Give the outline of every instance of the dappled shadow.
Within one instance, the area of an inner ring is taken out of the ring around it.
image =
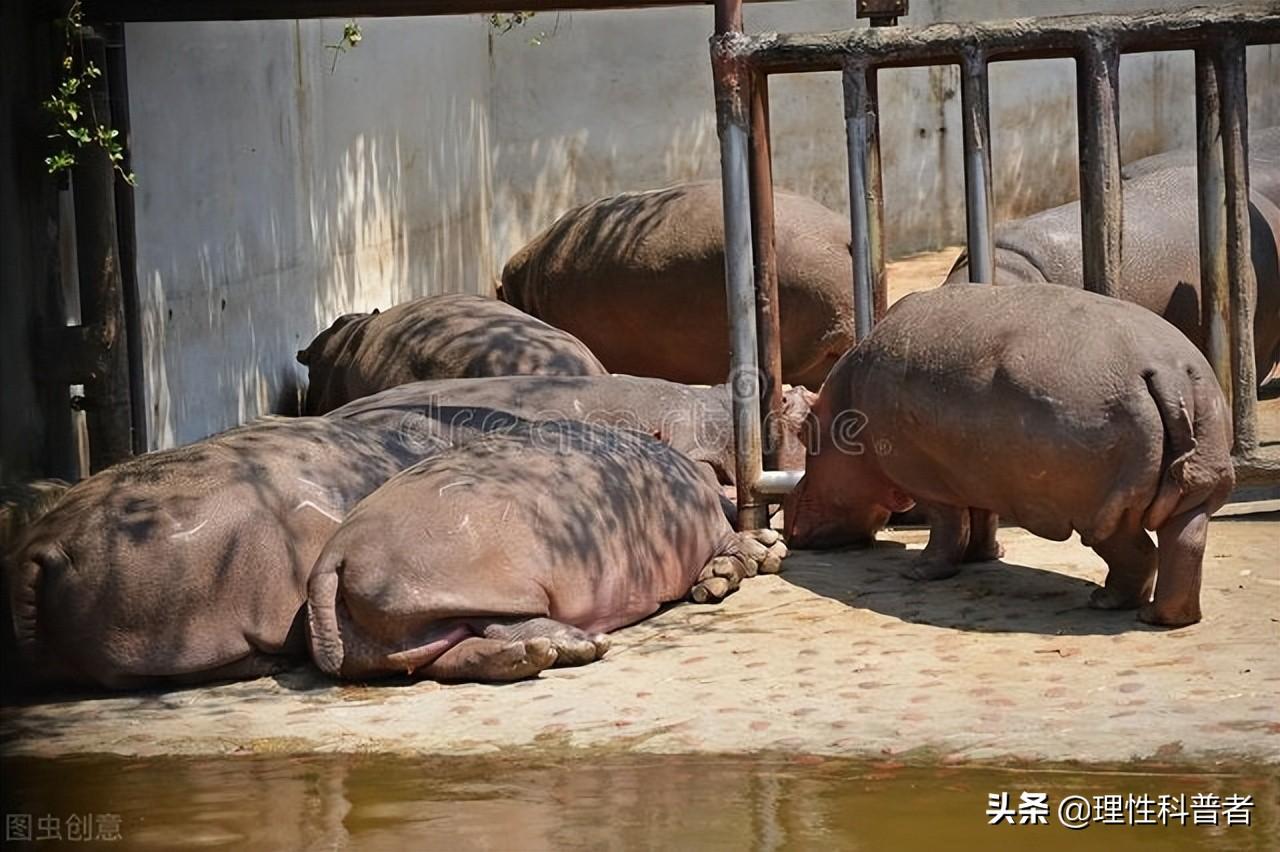
[[[794,551],[787,560],[784,580],[856,609],[865,609],[913,623],[978,633],[1033,633],[1051,635],[1103,635],[1157,630],[1137,621],[1134,611],[1100,611],[1087,607],[1088,596],[1097,584],[1047,569],[1000,561],[965,565],[957,576],[940,581],[916,581],[901,576],[898,572],[918,556],[919,550],[890,542],[878,542],[874,548],[833,551]]]
[[[297,357],[308,366],[310,379],[304,411],[309,414],[322,414],[346,403],[404,383],[427,379],[470,378],[515,375],[601,375],[607,371],[583,343],[567,333],[498,300],[459,294],[424,297],[377,313],[342,316]]]

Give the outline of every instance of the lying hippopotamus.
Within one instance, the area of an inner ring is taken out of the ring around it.
[[[191,682],[254,677],[277,671],[305,653],[304,625],[299,616],[312,566],[322,547],[351,507],[397,472],[444,443],[422,428],[410,446],[393,430],[381,430],[353,421],[317,418],[269,418],[184,447],[139,456],[80,481],[28,529],[5,572],[14,636],[23,663],[35,680],[127,688],[162,682]]]
[[[1197,169],[1195,151],[1174,151],[1137,161],[1125,168],[1123,186],[1124,224],[1117,296],[1157,312],[1203,348],[1200,296]],[[1276,246],[1280,240],[1280,127],[1252,133],[1249,140],[1251,253],[1258,288],[1254,326],[1257,379],[1260,385],[1280,359],[1280,261]],[[1053,283],[1083,288],[1080,205],[1075,201],[995,228],[995,283]],[[946,280],[948,284],[968,282],[967,259],[962,255]]]
[[[598,375],[608,373],[594,355],[578,339],[504,303],[478,296],[451,294],[419,298],[384,311],[341,316],[296,356],[299,362],[308,367],[309,379],[304,414],[321,415],[350,401],[400,384],[426,379],[461,378],[514,375]]]
[[[721,188],[719,182],[704,182],[605,198],[568,212],[516,254],[504,268],[499,298],[580,338],[612,372],[658,377],[696,385],[725,382],[729,369]],[[854,341],[848,220],[811,199],[781,191],[775,193],[776,234],[783,382],[817,389],[833,364]]]
[[[693,460],[709,464],[721,484],[734,484],[734,440],[730,391],[727,385],[709,387],[684,385],[659,379],[618,375],[595,376],[521,376],[425,381],[402,385],[350,403],[329,413],[329,417],[351,419],[412,435],[420,411],[430,415],[426,423],[428,434],[435,434],[439,406],[455,406],[462,417],[471,417],[475,408],[500,410],[528,420],[573,419],[604,425],[624,427],[656,435]],[[804,448],[799,436],[815,395],[803,387],[785,391],[778,457],[782,469],[803,469]]]
[[[996,530],[998,516],[1051,540],[1067,540],[1073,530],[1108,563],[1109,574],[1090,602],[1099,608],[1139,608],[1139,619],[1174,627],[1198,622],[1201,567],[1209,516],[1224,503],[1233,485],[1228,411],[1214,376],[1200,351],[1163,318],[1130,303],[1064,287],[1014,285],[1003,287],[946,287],[907,296],[895,304],[869,337],[842,359],[825,382],[814,408],[819,429],[806,436],[810,450],[804,478],[784,506],[790,545],[815,548],[870,540],[893,511],[903,511],[919,500],[931,514],[930,542],[908,573],[919,580],[953,576],[963,562],[999,558]],[[1154,547],[1146,531],[1157,530],[1160,548]]]
[[[700,602],[721,598],[758,571],[777,571],[786,550],[775,531],[735,534],[719,508],[719,492],[707,471],[664,443],[641,433],[575,421],[523,422],[428,457],[386,483],[357,506],[331,538],[317,562],[307,593],[312,657],[324,672],[345,678],[367,678],[396,673],[442,680],[505,681],[528,677],[552,665],[578,665],[598,659],[608,647],[607,632],[650,616],[662,603],[690,596]]]

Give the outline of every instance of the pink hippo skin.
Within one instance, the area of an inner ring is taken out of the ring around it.
[[[1013,285],[998,287],[950,287],[909,295],[896,304],[868,338],[838,362],[818,396],[805,476],[783,510],[792,547],[824,547],[871,540],[890,514],[920,502],[932,519],[929,544],[907,573],[918,580],[953,576],[964,562],[999,558],[996,529],[999,516],[1045,538],[1064,541],[1074,531],[1108,563],[1107,580],[1090,601],[1098,608],[1139,608],[1139,619],[1158,625],[1181,626],[1198,621],[1202,558],[1209,518],[1233,488],[1228,415],[1221,391],[1201,353],[1168,322],[1136,305],[1064,287]],[[1146,530],[1158,532],[1158,551]]]
[[[579,665],[601,657],[609,645],[605,633],[652,615],[661,604],[688,596],[698,601],[718,600],[758,571],[777,571],[786,550],[775,531],[735,534],[720,509],[719,492],[706,469],[661,442],[641,433],[571,421],[541,421],[493,433],[428,458],[395,477],[359,504],[329,541],[315,566],[308,595],[311,652],[321,670],[341,678],[363,679],[399,673],[441,680],[507,681],[530,676],[551,665]]]

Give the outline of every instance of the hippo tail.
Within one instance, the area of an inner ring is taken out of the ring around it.
[[[1182,372],[1156,369],[1145,372],[1144,378],[1159,413],[1164,432],[1164,451],[1162,471],[1156,495],[1145,514],[1144,526],[1151,531],[1160,528],[1172,517],[1194,507],[1215,500],[1221,505],[1234,482],[1229,457],[1218,459],[1226,450],[1225,444],[1218,446],[1211,436],[1197,434],[1196,428],[1200,423],[1221,423],[1221,416],[1213,417],[1211,411],[1196,412],[1196,406],[1213,407],[1214,401],[1192,392]]]
[[[306,607],[307,611],[308,643],[314,663],[328,675],[336,677],[340,674],[345,654],[337,617],[337,603],[343,557],[339,552],[325,550],[315,565],[309,582]]]

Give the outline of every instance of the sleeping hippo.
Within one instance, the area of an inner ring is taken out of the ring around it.
[[[326,415],[413,432],[417,413],[441,406],[455,406],[465,413],[472,407],[496,409],[530,420],[577,419],[599,424],[630,428],[656,435],[696,461],[708,464],[721,484],[733,485],[735,464],[731,401],[729,386],[690,386],[658,379],[618,375],[595,376],[521,376],[425,381],[402,385],[350,403]],[[804,451],[799,435],[815,396],[805,388],[791,388],[785,391],[778,459],[784,469],[803,469]],[[427,427],[434,431],[434,420]]]
[[[470,295],[452,294],[420,298],[380,312],[342,315],[296,356],[308,369],[309,381],[303,413],[317,416],[355,399],[416,380],[516,375],[599,375],[607,372],[595,356],[576,338],[499,301]]]
[[[1198,219],[1198,188],[1195,150],[1167,152],[1132,163],[1125,168],[1123,186],[1124,224],[1117,296],[1160,314],[1202,348],[1204,335],[1201,321]],[[1257,379],[1260,385],[1280,359],[1280,223],[1280,128],[1270,128],[1249,135],[1251,252],[1257,285],[1257,300],[1254,326]],[[1083,288],[1079,202],[1074,202],[995,228],[995,283],[1053,283]],[[967,258],[961,257],[947,279],[948,284],[968,282]]]
[[[18,653],[34,680],[125,688],[165,682],[192,682],[254,677],[277,671],[305,653],[304,626],[299,617],[311,568],[325,542],[351,507],[385,480],[445,442],[422,427],[411,444],[395,432],[347,420],[315,418],[269,418],[184,447],[137,456],[78,483],[28,529],[4,575]]]
[[[359,504],[329,541],[316,564],[307,595],[312,657],[327,674],[361,680],[395,673],[440,680],[506,681],[529,677],[550,666],[583,664],[599,658],[609,646],[605,633],[652,615],[662,603],[689,597],[702,602],[721,598],[758,571],[777,571],[786,550],[774,531],[735,534],[720,510],[718,490],[706,469],[659,440],[638,432],[575,421],[526,422],[435,454],[396,476]]]
[[[905,511],[919,500],[931,516],[930,542],[907,573],[918,580],[949,577],[965,562],[999,558],[996,528],[999,516],[1049,540],[1066,540],[1074,531],[1107,562],[1109,574],[1090,602],[1098,608],[1139,608],[1139,619],[1156,625],[1180,626],[1200,620],[1201,565],[1209,518],[1233,488],[1228,411],[1214,375],[1198,350],[1167,321],[1130,303],[1064,287],[1013,285],[1002,287],[945,287],[904,297],[864,342],[841,359],[818,396],[805,475],[784,506],[790,545],[813,548],[870,541],[892,511]],[[1153,546],[1146,530],[1156,530],[1160,547]]]
[[[569,211],[510,259],[503,272],[499,298],[574,335],[588,345],[611,372],[658,377],[691,384],[724,383],[730,368],[724,274],[722,198],[719,182],[704,182],[608,197]],[[811,199],[781,191],[775,193],[776,234],[783,382],[817,389],[826,373],[854,340],[848,220]]]

